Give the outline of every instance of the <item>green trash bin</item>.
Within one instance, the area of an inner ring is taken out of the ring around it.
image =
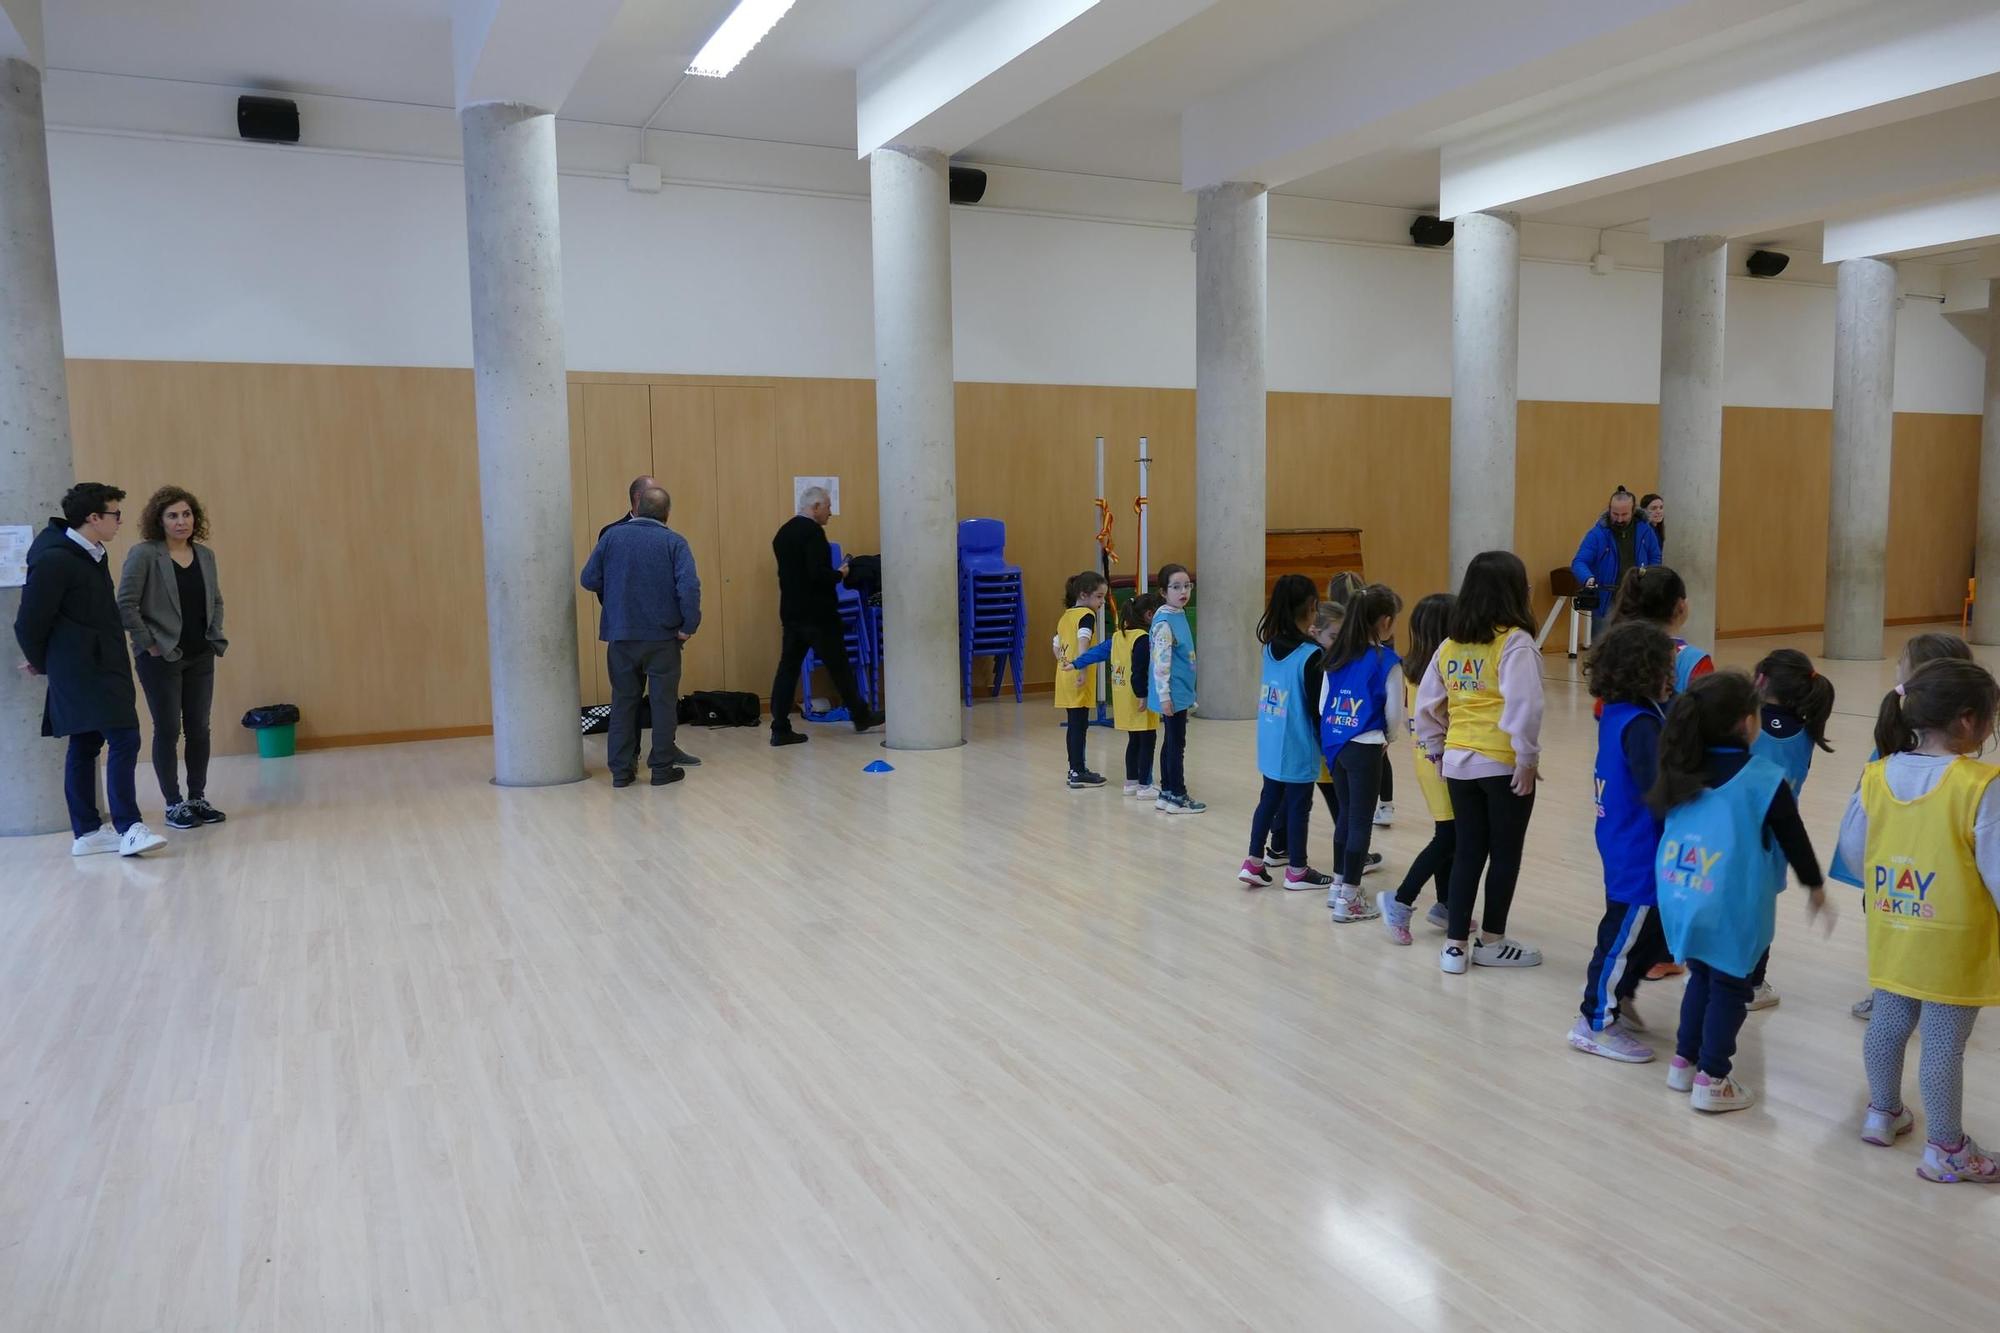
[[[294,756],[295,750],[296,728],[295,723],[256,729],[259,757],[272,758]]]

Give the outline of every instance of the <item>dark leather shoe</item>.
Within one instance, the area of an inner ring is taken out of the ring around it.
[[[783,732],[773,732],[770,739],[770,746],[775,747],[780,747],[806,743],[810,738],[796,731],[785,731]]]
[[[634,775],[614,775],[612,785],[616,788],[623,788],[632,785],[635,780]]]
[[[651,777],[651,786],[662,786],[681,781],[686,775],[683,769],[676,767],[670,767],[653,771]]]
[[[690,754],[676,747],[673,756],[674,765],[685,768],[700,766],[703,761],[698,757]]]

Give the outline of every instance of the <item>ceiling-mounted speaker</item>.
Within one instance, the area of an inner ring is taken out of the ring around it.
[[[289,99],[250,95],[239,96],[237,111],[239,135],[246,140],[281,143],[297,143],[300,138],[300,120],[297,104]]]
[[[1773,278],[1781,274],[1788,266],[1789,255],[1779,252],[1759,249],[1751,251],[1746,260],[1746,270],[1750,276],[1758,278]]]
[[[948,170],[950,204],[977,205],[983,197],[987,186],[987,173],[979,168],[951,165]]]
[[[1410,229],[1411,240],[1419,247],[1436,248],[1449,245],[1454,236],[1455,224],[1451,221],[1441,221],[1437,216],[1421,215],[1415,219]]]

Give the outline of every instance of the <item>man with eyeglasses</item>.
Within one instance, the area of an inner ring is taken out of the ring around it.
[[[105,547],[120,532],[125,491],[99,483],[78,483],[63,496],[63,518],[53,518],[29,548],[27,578],[13,629],[25,658],[20,669],[49,682],[42,734],[69,739],[64,788],[74,836],[72,856],[114,852],[133,857],[166,845],[139,817],[135,778],[140,739],[135,686]],[[97,804],[96,758],[108,746],[105,785],[114,828],[104,829]]]

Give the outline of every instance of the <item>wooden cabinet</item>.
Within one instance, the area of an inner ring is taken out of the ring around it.
[[[1329,581],[1337,572],[1350,571],[1364,577],[1361,530],[1348,528],[1271,530],[1266,533],[1266,598],[1281,575],[1295,573],[1309,577],[1324,596]]]

